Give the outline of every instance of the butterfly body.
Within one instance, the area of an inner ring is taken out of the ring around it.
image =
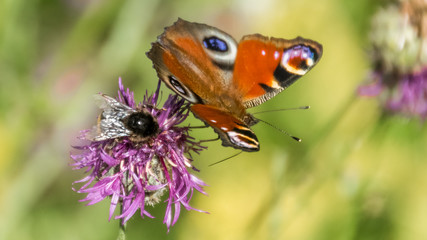
[[[160,79],[172,90],[193,104],[191,108],[193,114],[215,130],[221,138],[224,146],[229,146],[246,151],[259,151],[259,144],[256,136],[249,127],[257,123],[256,119],[245,111],[246,109],[261,104],[285,89],[314,66],[320,58],[322,51],[321,45],[314,41],[301,38],[290,40],[266,37],[259,34],[247,35],[238,43],[228,34],[216,28],[203,24],[188,22],[180,19],[171,26],[166,28],[164,32],[152,46],[151,50],[147,54],[152,61]]]

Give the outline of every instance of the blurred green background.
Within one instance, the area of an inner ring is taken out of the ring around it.
[[[301,144],[261,123],[253,127],[261,143],[261,152],[246,153],[213,167],[207,166],[237,152],[231,148],[223,148],[219,141],[207,144],[210,148],[195,158],[194,165],[202,171],[195,174],[211,186],[205,188],[209,195],[195,194],[192,203],[194,207],[205,210],[211,214],[183,211],[178,222],[168,234],[163,223],[164,206],[146,208],[157,218],[140,219],[138,214],[128,222],[128,239],[290,239],[295,240],[328,239],[427,239],[427,170],[426,129],[421,121],[392,117],[383,117],[375,99],[357,98],[355,90],[365,79],[370,67],[366,52],[370,17],[385,2],[368,0],[304,0],[228,1],[166,0],[162,1],[140,0],[0,0],[0,239],[115,239],[118,229],[118,221],[108,222],[109,200],[89,207],[77,201],[85,196],[72,191],[70,183],[83,177],[83,171],[71,171],[70,145],[77,145],[78,130],[91,128],[99,112],[91,96],[99,91],[116,97],[118,76],[122,76],[124,84],[134,90],[138,101],[147,90],[153,91],[157,83],[156,74],[145,53],[164,27],[172,24],[178,17],[215,26],[226,31],[237,39],[246,34],[254,33],[285,38],[301,36],[323,43],[324,53],[320,62],[312,71],[283,93],[252,111],[311,105],[311,110],[264,113],[257,116],[303,139]],[[202,139],[215,138],[212,129],[194,130],[193,136]],[[188,122],[201,125],[192,115]],[[172,92],[163,85],[164,93]]]

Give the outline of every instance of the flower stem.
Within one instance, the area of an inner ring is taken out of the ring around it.
[[[119,222],[119,230],[117,238],[117,240],[126,240],[126,224],[123,220],[125,219],[120,219]],[[124,213],[123,212],[123,202],[121,202],[120,207],[120,214]]]
[[[126,231],[125,233],[126,227],[126,223],[123,224],[121,219],[120,221],[119,219],[119,230],[117,238],[117,240],[126,240]]]

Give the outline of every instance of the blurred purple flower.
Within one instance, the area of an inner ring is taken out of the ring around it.
[[[424,120],[427,116],[427,67],[421,71],[408,74],[402,76],[399,82],[397,87],[400,91],[393,96],[392,96],[388,102],[388,108],[393,111],[402,113],[409,116],[419,116]]]
[[[368,82],[358,89],[359,95],[366,96],[377,96],[385,111],[400,114],[409,117],[418,117],[425,121],[427,114],[427,46],[427,28],[422,27],[427,24],[427,14],[422,13],[427,7],[427,2],[416,0],[402,0],[399,5],[391,5],[386,8],[380,10],[374,15],[370,34],[372,63],[375,66],[368,78]]]
[[[163,195],[169,191],[164,221],[168,229],[175,224],[179,217],[182,205],[187,210],[203,211],[191,207],[189,203],[195,190],[205,194],[203,187],[207,185],[187,170],[192,167],[191,162],[185,155],[192,151],[197,153],[204,149],[188,135],[189,128],[176,126],[183,122],[189,114],[188,104],[174,96],[170,95],[162,107],[158,107],[158,100],[160,88],[160,81],[156,91],[152,96],[146,95],[142,103],[136,105],[133,92],[125,90],[119,78],[118,101],[105,95],[98,96],[103,102],[99,104],[103,111],[98,120],[98,125],[91,130],[82,130],[80,138],[86,140],[87,144],[73,148],[80,150],[80,154],[72,154],[74,170],[85,168],[89,175],[74,183],[85,183],[82,187],[75,191],[88,194],[82,201],[89,201],[88,206],[99,202],[107,197],[111,197],[109,216],[110,221],[118,204],[121,208],[121,214],[114,219],[122,219],[122,224],[126,223],[139,208],[142,217],[146,216],[153,218],[147,211],[145,206],[149,205],[153,206],[160,202]],[[146,118],[150,119],[156,128],[147,134],[141,134],[135,130],[130,130],[129,116],[133,114],[138,115],[142,112],[150,114],[140,119],[144,128]],[[143,136],[138,138],[138,134]]]
[[[420,71],[416,71],[398,76],[395,80],[387,79],[387,76],[382,76],[381,73],[376,73],[372,74],[372,83],[359,87],[358,91],[361,96],[377,96],[381,95],[381,99],[385,110],[401,114],[408,117],[417,116],[424,120],[426,119],[427,115],[427,66]],[[390,82],[395,83],[390,87]]]

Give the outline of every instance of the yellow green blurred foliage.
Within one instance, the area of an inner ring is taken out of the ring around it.
[[[222,147],[219,141],[207,144],[209,148],[194,160],[194,165],[201,170],[197,175],[210,185],[205,188],[209,195],[195,194],[192,203],[195,208],[206,210],[211,214],[184,211],[168,235],[163,220],[164,206],[147,209],[156,219],[140,219],[138,213],[128,224],[128,239],[284,239],[300,240],[325,239],[427,239],[427,231],[424,225],[427,221],[427,136],[424,124],[417,120],[383,116],[375,99],[356,97],[356,88],[365,79],[370,67],[367,52],[367,35],[372,14],[386,1],[307,0],[227,1],[165,0],[161,1],[141,0],[38,0],[0,0],[0,239],[113,239],[117,235],[118,221],[108,222],[108,201],[88,207],[77,201],[85,196],[72,191],[72,182],[83,177],[83,172],[71,171],[69,154],[73,145],[78,145],[77,133],[94,125],[99,112],[92,99],[93,94],[100,92],[115,96],[117,91],[117,80],[120,75],[125,85],[135,91],[136,99],[140,101],[146,90],[153,92],[157,83],[156,73],[145,53],[164,27],[172,24],[178,17],[215,26],[226,31],[237,39],[246,34],[254,33],[283,38],[306,37],[323,43],[323,57],[315,68],[291,87],[251,112],[309,105],[311,110],[272,112],[257,116],[303,139],[300,144],[262,123],[252,127],[261,143],[261,152],[245,153],[213,167],[207,166],[237,152],[233,149]],[[193,136],[199,139],[210,139],[216,137],[212,129],[194,130]],[[188,123],[200,125],[199,121],[191,117]],[[163,86],[164,95],[172,92]]]

